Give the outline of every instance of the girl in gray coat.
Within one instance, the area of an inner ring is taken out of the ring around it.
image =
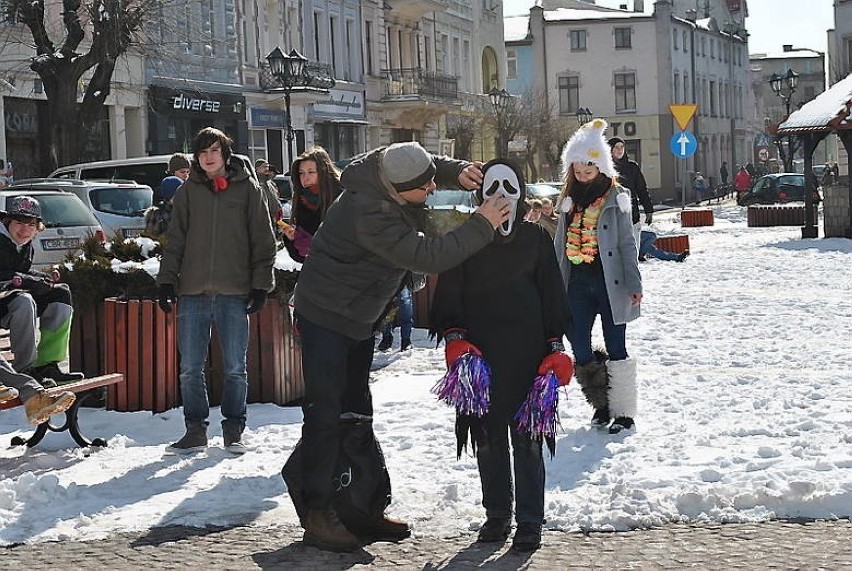
[[[607,124],[603,119],[595,119],[580,128],[567,143],[562,154],[563,187],[557,203],[559,218],[554,244],[572,318],[568,333],[576,362],[575,375],[588,401],[594,407],[593,426],[608,427],[612,435],[633,427],[637,404],[636,362],[628,356],[625,339],[626,323],[638,317],[643,293],[631,216],[631,200],[629,192],[617,183],[618,177],[604,135]],[[592,327],[599,314],[607,352],[592,349],[591,339]]]

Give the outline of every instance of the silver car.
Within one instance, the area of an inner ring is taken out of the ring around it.
[[[74,193],[93,213],[109,239],[117,235],[123,238],[138,237],[145,228],[144,213],[153,203],[153,190],[148,186],[138,184],[132,181],[107,182],[66,179],[31,179],[15,182],[9,189],[35,190],[54,190]]]
[[[32,196],[41,206],[45,230],[34,237],[33,242],[34,252],[33,269],[46,270],[54,265],[61,263],[69,252],[77,251],[87,236],[96,235],[102,239],[106,238],[102,228],[93,214],[75,194],[53,190],[5,188],[0,191],[0,210],[5,211],[6,202],[12,197],[23,195]]]

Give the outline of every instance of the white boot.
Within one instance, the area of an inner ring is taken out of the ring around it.
[[[617,434],[623,430],[634,428],[634,419],[637,409],[636,360],[629,358],[624,360],[607,362],[607,368],[609,379],[608,397],[610,414],[614,419],[608,431],[612,434]]]

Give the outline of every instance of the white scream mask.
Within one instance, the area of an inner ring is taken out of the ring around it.
[[[515,171],[507,164],[496,163],[489,166],[485,172],[482,187],[483,201],[493,196],[505,197],[509,202],[509,218],[498,227],[499,233],[504,236],[510,236],[516,220],[518,211],[518,203],[521,196],[521,184]]]

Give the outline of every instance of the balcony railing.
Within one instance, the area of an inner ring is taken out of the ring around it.
[[[433,72],[419,68],[403,68],[401,69],[390,69],[382,70],[382,74],[386,81],[386,88],[385,99],[391,100],[398,99],[433,99],[449,101],[458,101],[458,78]]]
[[[309,61],[305,64],[304,75],[304,81],[296,86],[296,90],[300,87],[321,90],[327,90],[333,88],[336,82],[333,76],[331,65],[314,61]],[[268,64],[263,62],[259,67],[260,72],[259,82],[262,90],[267,91],[285,88],[280,80],[273,75]]]

